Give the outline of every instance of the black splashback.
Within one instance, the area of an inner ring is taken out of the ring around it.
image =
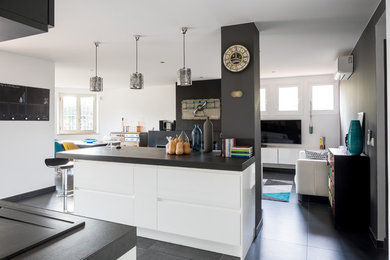
[[[183,120],[182,117],[181,101],[187,99],[205,99],[216,98],[221,99],[221,79],[215,79],[213,80],[209,80],[193,81],[191,86],[186,87],[182,86],[176,86],[176,130],[183,130],[190,131],[194,128],[194,124],[199,124],[200,127],[203,128],[203,124],[205,120]],[[213,124],[213,129],[216,133],[221,131],[221,120],[211,120]]]
[[[50,90],[48,89],[29,87],[15,85],[5,84],[0,83],[0,120],[29,121],[49,121],[50,94]]]

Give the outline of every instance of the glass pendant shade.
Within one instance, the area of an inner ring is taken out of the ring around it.
[[[102,77],[94,76],[96,77],[91,77],[90,80],[90,91],[96,92],[100,92],[103,91],[103,79]]]
[[[190,86],[192,85],[191,70],[190,68],[186,68],[185,63],[185,36],[188,29],[187,27],[182,27],[181,30],[181,32],[183,36],[183,67],[178,70],[177,73],[177,85],[180,86]]]
[[[177,84],[180,86],[190,86],[192,85],[191,70],[190,68],[180,68],[177,72]]]
[[[144,83],[144,78],[142,73],[141,73],[135,72],[137,73],[132,73],[130,77],[130,88],[133,89],[143,89]]]
[[[136,41],[136,72],[131,74],[130,79],[130,89],[143,89],[144,87],[144,78],[143,74],[138,72],[138,42],[140,38],[140,35],[134,35],[134,37]]]

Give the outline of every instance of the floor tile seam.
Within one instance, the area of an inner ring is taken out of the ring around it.
[[[314,246],[308,245],[308,248],[313,248],[325,250],[335,252],[341,254],[345,255],[343,254],[345,254],[345,250],[341,249],[342,250],[338,250],[327,248],[322,247],[318,246]]]
[[[180,259],[187,260],[191,260],[191,258],[189,258],[185,257],[172,254],[168,253],[164,251],[161,251],[157,249],[151,249],[151,248],[145,251],[144,255],[146,252],[147,251],[154,251],[162,254],[168,256]]]
[[[159,250],[159,248],[164,248],[162,247],[152,247],[155,245],[153,245],[147,250],[152,250],[157,251],[164,254],[175,257],[177,257],[190,260],[193,258],[191,258],[181,256],[166,252],[166,251]],[[219,259],[221,259],[222,258],[224,254],[218,253],[212,251],[202,250],[204,249],[195,248],[187,246],[180,245],[178,244],[173,244],[176,246],[182,247],[186,248],[190,250],[196,250],[209,252],[219,254],[221,255]],[[155,244],[158,242],[163,242],[165,241],[156,241]],[[168,242],[164,242],[166,243],[168,243]]]
[[[308,258],[309,238],[309,204],[308,207],[307,214],[308,214],[307,218],[307,222],[306,223],[307,225],[306,232],[307,230],[306,237],[307,235],[306,239],[307,243],[306,250],[306,260],[310,259]]]
[[[274,223],[276,222],[280,224],[289,223],[293,222],[296,223],[308,224],[309,221],[306,218],[306,217],[292,218],[287,220],[282,217],[274,216],[270,217],[263,217],[263,224],[266,224],[267,220],[267,218],[270,218],[270,221]]]
[[[307,244],[303,244],[295,242],[288,241],[282,240],[271,238],[269,238],[261,236],[260,240],[261,239],[263,239],[275,241],[289,244],[296,246],[305,247],[307,247]]]

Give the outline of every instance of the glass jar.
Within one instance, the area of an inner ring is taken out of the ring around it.
[[[201,129],[200,129],[198,124],[195,124],[194,128],[192,132],[192,151],[199,152],[197,151],[202,151],[202,133]]]

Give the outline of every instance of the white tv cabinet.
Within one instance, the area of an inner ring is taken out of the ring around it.
[[[291,169],[295,169],[295,165],[296,161],[299,157],[299,152],[304,148],[297,148],[275,147],[264,147],[262,148],[261,149],[261,159],[263,166],[263,167],[282,168]]]

